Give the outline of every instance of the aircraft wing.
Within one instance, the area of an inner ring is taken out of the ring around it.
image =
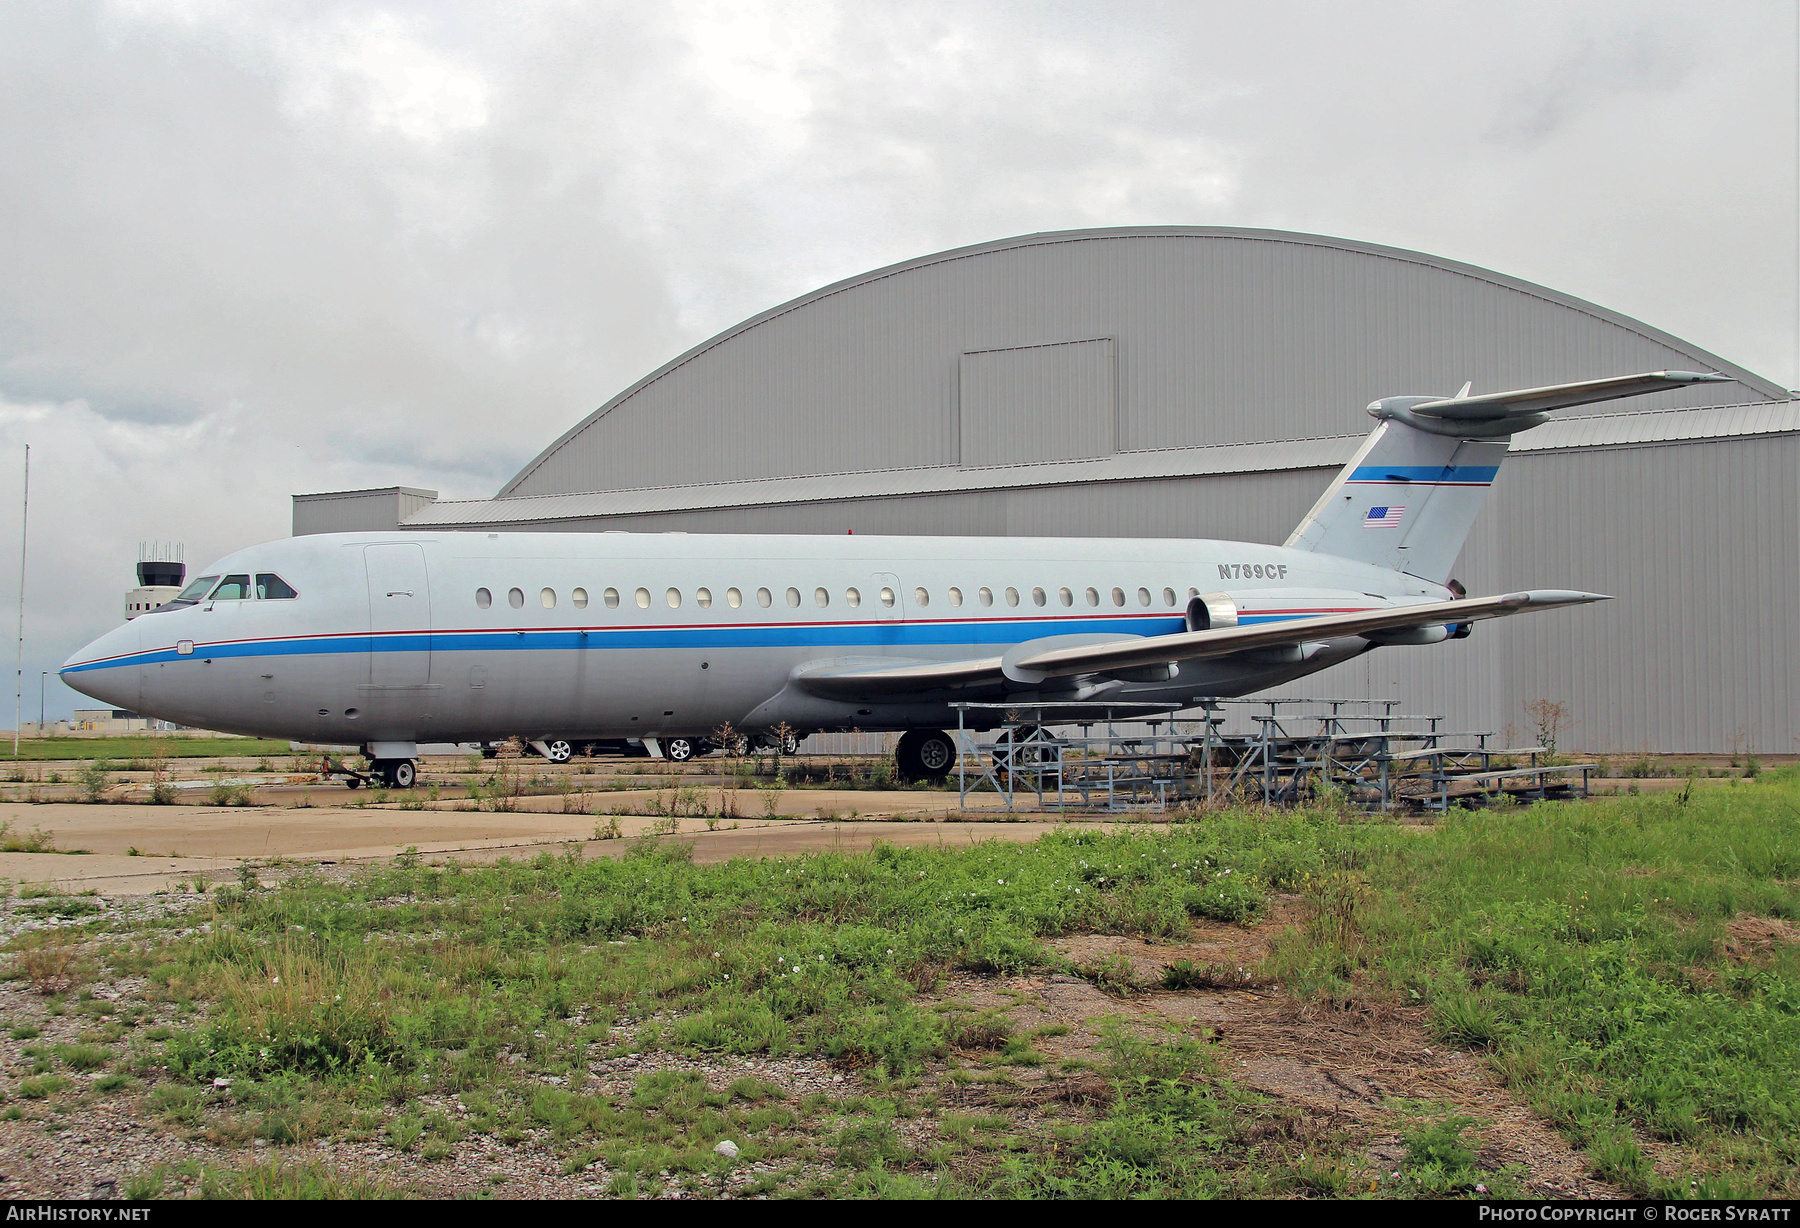
[[[1611,599],[1604,595],[1564,590],[1536,590],[1497,596],[1413,605],[1151,637],[1061,637],[1018,645],[1003,655],[943,662],[927,661],[892,662],[879,660],[825,662],[799,670],[794,681],[812,693],[833,697],[892,696],[995,687],[1011,682],[1016,688],[1068,676],[1119,674],[1180,661],[1230,656],[1237,653],[1342,637],[1437,625],[1452,625]]]
[[[950,661],[912,661],[896,664],[886,661],[850,661],[829,662],[803,667],[795,676],[795,681],[804,689],[818,695],[840,698],[902,695],[992,685],[1003,681],[1002,656]]]
[[[1228,656],[1240,652],[1383,631],[1438,625],[1451,625],[1610,599],[1604,595],[1562,590],[1537,590],[1490,597],[1431,603],[1151,637],[1135,637],[1106,644],[1053,649],[1011,657],[1009,663],[1016,672],[1054,677],[1132,669],[1174,661]]]
[[[1445,398],[1411,404],[1411,412],[1441,418],[1467,420],[1483,420],[1512,417],[1667,390],[1691,384],[1713,382],[1734,382],[1733,378],[1722,374],[1675,371],[1658,371],[1639,374],[1480,395]]]

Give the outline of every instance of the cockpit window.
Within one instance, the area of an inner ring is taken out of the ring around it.
[[[219,579],[218,574],[198,577],[187,586],[178,596],[175,600],[185,602],[197,602],[205,596]]]
[[[297,592],[277,575],[269,573],[257,573],[255,586],[257,598],[262,600],[277,599],[290,599],[298,596]]]
[[[227,575],[216,590],[211,595],[213,600],[239,600],[249,598],[251,589],[250,577],[247,573],[238,575]]]

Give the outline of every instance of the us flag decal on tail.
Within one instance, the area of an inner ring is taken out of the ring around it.
[[[1363,527],[1368,529],[1381,528],[1397,528],[1401,523],[1405,510],[1404,506],[1377,506],[1371,508],[1363,521]]]

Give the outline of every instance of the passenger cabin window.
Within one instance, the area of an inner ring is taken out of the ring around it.
[[[634,597],[637,606],[642,609],[648,609],[650,605],[650,592],[645,588],[640,587],[636,591]]]
[[[1060,603],[1066,607],[1073,605],[1073,595],[1070,589],[1065,587],[1060,589],[1058,595]]]
[[[680,608],[682,601],[682,595],[679,589],[672,587],[666,591],[666,600],[668,605],[671,609]]]
[[[508,601],[510,606],[515,609],[522,609],[524,602],[524,595],[521,589],[517,588],[511,588],[508,594]]]
[[[797,608],[800,604],[800,594],[797,588],[790,587],[786,590],[785,597],[787,605],[791,608]]]
[[[1089,606],[1097,606],[1099,603],[1099,595],[1096,589],[1090,587],[1085,590],[1085,597],[1086,601]]]
[[[484,610],[491,608],[492,602],[492,595],[489,589],[484,587],[476,589],[475,602],[478,608]]]
[[[1140,588],[1137,593],[1138,601],[1140,606],[1149,607],[1152,603],[1152,596],[1148,589],[1144,588]]]
[[[616,609],[620,603],[620,595],[618,589],[609,586],[603,593],[603,600],[606,607],[610,609]]]
[[[571,600],[576,609],[585,609],[588,604],[588,594],[585,588],[577,587],[571,591]]]
[[[1114,588],[1111,593],[1112,602],[1115,607],[1121,607],[1125,605],[1126,599],[1124,591],[1119,588]]]
[[[815,589],[814,597],[816,605],[821,608],[825,608],[829,606],[830,598],[828,590],[822,586]]]
[[[1032,591],[1032,600],[1035,605],[1041,607],[1045,606],[1047,601],[1045,590],[1041,588],[1034,588]]]
[[[248,599],[251,594],[251,583],[249,574],[227,575],[212,595],[212,600],[237,600]]]
[[[551,609],[555,608],[557,599],[555,591],[552,588],[546,587],[541,590],[540,599],[542,606],[547,609]]]
[[[756,595],[757,601],[759,606],[766,609],[771,607],[772,603],[772,595],[769,589],[765,588],[758,588]]]
[[[978,590],[978,599],[980,604],[985,607],[991,606],[993,602],[993,595],[992,590],[986,587],[983,587]]]
[[[952,607],[960,607],[963,600],[963,594],[959,588],[953,587],[947,591],[947,595],[949,602]]]
[[[1006,605],[1015,607],[1019,605],[1020,599],[1019,593],[1017,589],[1009,586],[1005,591]]]
[[[858,589],[853,587],[846,590],[846,602],[849,607],[854,608],[860,608],[861,596]]]
[[[1174,607],[1177,602],[1175,591],[1171,588],[1165,588],[1163,592],[1165,606]]]
[[[297,598],[299,593],[277,575],[269,573],[257,573],[255,580],[256,598],[264,600]]]
[[[917,606],[924,607],[929,606],[930,600],[928,591],[924,587],[915,588],[914,600]]]
[[[893,608],[896,602],[896,596],[893,589],[885,587],[879,591],[879,600],[881,605],[885,608]]]
[[[696,591],[696,601],[700,608],[706,609],[711,607],[713,599],[710,589],[703,587]]]
[[[726,597],[728,606],[734,609],[741,607],[742,601],[742,595],[739,589],[732,587],[727,590]]]

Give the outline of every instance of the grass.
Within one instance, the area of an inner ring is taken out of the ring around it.
[[[1294,934],[1267,969],[1303,993],[1328,999],[1381,990],[1430,1006],[1430,1024],[1439,1038],[1484,1052],[1510,1086],[1593,1157],[1604,1175],[1638,1193],[1671,1198],[1702,1189],[1800,1195],[1800,1105],[1789,1073],[1800,1061],[1800,948],[1790,941],[1734,954],[1728,929],[1738,917],[1800,919],[1800,772],[1784,769],[1710,791],[1455,816],[1425,839],[1403,839],[1372,848],[1365,868],[1320,896],[1339,899],[1353,891],[1362,901],[1352,932]],[[1651,1166],[1646,1147],[1665,1157],[1661,1169]]]
[[[377,1179],[350,1174],[324,1162],[298,1163],[274,1160],[249,1162],[238,1168],[192,1162],[175,1165],[156,1165],[125,1180],[120,1195],[133,1201],[160,1198],[283,1200],[395,1199],[408,1196],[405,1189]]]
[[[1705,791],[1453,815],[1426,832],[1326,813],[1227,813],[1166,827],[1058,830],[1035,843],[901,849],[695,865],[680,841],[634,840],[620,859],[559,856],[479,867],[433,866],[414,856],[349,881],[297,875],[279,888],[221,891],[174,935],[149,926],[107,940],[113,974],[142,976],[165,1025],[42,1050],[18,1097],[31,1102],[72,1094],[61,1071],[105,1070],[83,1086],[150,1080],[141,1103],[164,1124],[232,1147],[330,1138],[382,1143],[424,1179],[473,1134],[552,1151],[566,1173],[590,1170],[615,1195],[739,1192],[855,1196],[1153,1197],[1282,1195],[1527,1196],[1517,1175],[1481,1167],[1483,1123],[1451,1105],[1394,1105],[1405,1159],[1371,1172],[1363,1142],[1243,1089],[1209,1034],[1113,1026],[1089,1067],[1058,1065],[1040,1045],[1060,1029],[1018,1027],[1004,1009],[936,1001],[946,977],[1077,971],[1127,1005],[1147,993],[1279,985],[1322,1010],[1358,1004],[1412,1012],[1439,1042],[1471,1050],[1618,1186],[1654,1196],[1800,1194],[1800,1110],[1790,1074],[1800,1063],[1800,948],[1753,938],[1773,921],[1800,919],[1800,772],[1783,768]],[[1045,940],[1086,932],[1184,940],[1195,922],[1254,924],[1279,891],[1302,917],[1256,967],[1173,960],[1145,983],[1123,959],[1072,969]],[[143,1175],[165,1193],[272,1190],[382,1197],[396,1190],[317,1170],[256,1166]],[[690,1066],[798,1057],[862,1071],[861,1092],[788,1092],[752,1076],[708,1084]],[[1042,1067],[1080,1091],[1020,1116],[1018,1079]],[[656,1054],[658,1068],[603,1085],[591,1068]],[[990,1106],[966,1112],[938,1101],[935,1086],[975,1089]]]
[[[683,843],[638,842],[620,861],[552,857],[476,870],[398,866],[347,886],[300,880],[281,892],[229,901],[213,933],[178,945],[156,975],[219,1003],[207,1030],[170,1043],[174,1063],[193,1077],[255,1076],[280,1069],[331,1071],[402,1065],[565,1019],[582,1003],[601,1002],[630,1014],[679,1014],[641,1039],[694,1050],[735,1053],[819,1054],[906,1075],[947,1046],[944,1027],[913,1004],[914,995],[950,968],[1011,972],[1060,964],[1040,938],[1074,931],[1185,935],[1197,885],[1220,881],[1292,882],[1339,832],[1318,819],[1228,821],[1146,837],[1057,832],[1035,846],[991,845],[974,852],[918,849],[694,866]],[[455,932],[460,939],[420,948],[406,934]]]
[[[251,738],[114,736],[110,737],[55,737],[24,739],[20,742],[19,759],[31,761],[80,760],[111,760],[114,766],[128,766],[131,760],[149,761],[161,756],[169,758],[263,756],[290,754],[287,741]]]

